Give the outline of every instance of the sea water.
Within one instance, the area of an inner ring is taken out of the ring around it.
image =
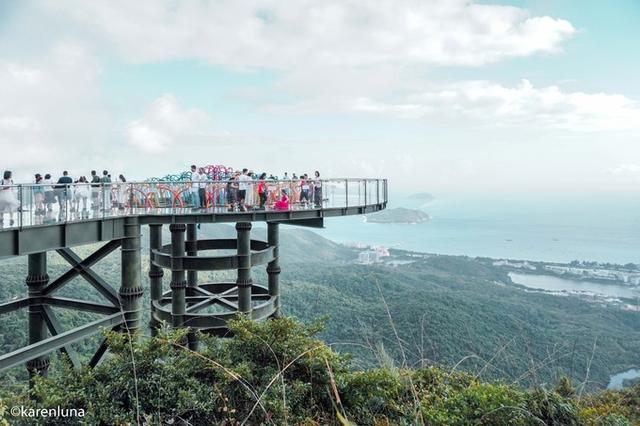
[[[554,292],[580,292],[609,297],[622,297],[634,299],[640,298],[640,287],[635,287],[620,285],[609,283],[602,283],[584,280],[571,280],[549,275],[513,273],[508,274],[514,283],[530,288]]]
[[[610,381],[607,387],[609,389],[623,389],[623,383],[625,379],[629,380],[639,378],[640,376],[640,369],[631,369],[626,371],[610,376]]]
[[[640,199],[631,197],[605,197],[596,195],[588,197],[559,197],[534,199],[530,197],[438,197],[432,202],[420,205],[408,197],[391,198],[389,207],[417,207],[431,215],[432,219],[428,222],[416,224],[380,224],[366,223],[361,216],[326,219],[326,229],[318,231],[322,236],[342,243],[353,242],[382,245],[393,248],[432,253],[560,262],[583,260],[623,264],[630,263],[640,263]]]

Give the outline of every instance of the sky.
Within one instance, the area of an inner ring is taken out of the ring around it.
[[[394,191],[451,194],[617,195],[630,198],[640,196],[640,54],[636,46],[640,36],[640,3],[636,0],[572,0],[504,1],[430,0],[164,1],[0,0],[0,168],[13,170],[16,181],[29,182],[34,172],[60,174],[65,168],[75,177],[102,168],[134,180],[186,170],[190,164],[221,164],[277,174],[320,171],[323,177],[387,177]]]

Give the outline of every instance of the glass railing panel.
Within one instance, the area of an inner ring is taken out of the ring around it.
[[[367,179],[328,179],[303,181],[299,180],[230,181],[174,182],[128,182],[59,184],[55,183],[10,185],[0,190],[0,222],[3,229],[135,215],[242,212],[284,210],[325,209],[353,207],[383,203],[388,199],[387,180]]]
[[[358,179],[347,179],[347,203],[349,207],[359,206],[363,204],[364,197],[363,196],[363,190],[362,181]]]
[[[346,206],[347,188],[347,180],[327,180],[322,182],[322,190],[323,192],[322,197],[323,203],[322,201],[323,208],[342,208]]]
[[[366,181],[365,179],[366,196],[366,200],[365,204],[370,205],[377,204],[377,189],[376,180],[372,179],[367,179]]]

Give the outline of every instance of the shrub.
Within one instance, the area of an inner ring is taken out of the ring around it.
[[[347,359],[316,338],[321,324],[305,325],[288,318],[275,319],[260,323],[240,318],[229,323],[234,338],[200,336],[201,350],[197,353],[184,347],[186,330],[161,331],[158,336],[138,341],[125,334],[108,333],[110,357],[95,369],[74,370],[66,365],[50,378],[36,378],[31,396],[37,401],[27,403],[34,408],[71,407],[86,410],[85,424],[239,424],[283,424],[315,426],[328,424],[397,425],[589,425],[618,426],[636,424],[640,416],[640,386],[620,392],[609,391],[578,399],[566,381],[550,391],[543,388],[525,390],[500,383],[486,383],[467,373],[449,372],[435,366],[415,370],[384,367],[362,371],[350,371]],[[0,400],[0,426],[8,422],[6,408],[15,402],[26,401],[28,396],[20,394]],[[47,424],[65,424],[70,419],[47,419]]]

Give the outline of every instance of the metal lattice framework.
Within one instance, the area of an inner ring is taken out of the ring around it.
[[[357,204],[349,205],[347,181],[344,205],[282,211],[272,210],[253,210],[245,212],[211,210],[195,211],[181,207],[146,209],[129,209],[116,214],[104,215],[0,229],[0,258],[28,256],[27,296],[0,304],[0,315],[27,309],[28,345],[0,356],[0,371],[25,363],[30,375],[46,375],[49,367],[49,354],[57,350],[67,355],[74,367],[81,366],[71,345],[105,329],[132,333],[141,327],[141,300],[143,295],[141,249],[142,226],[149,226],[149,281],[151,320],[149,325],[153,333],[162,323],[222,335],[227,332],[226,322],[239,313],[259,321],[280,315],[279,266],[279,224],[314,227],[323,227],[325,217],[370,213],[385,209],[387,201],[386,180],[375,181],[378,196]],[[121,284],[117,290],[92,269],[98,262],[119,248]],[[81,277],[101,295],[102,301],[97,302],[58,296],[58,291],[76,277]],[[64,330],[53,308],[62,308],[99,314],[100,318],[69,330]],[[237,237],[232,239],[198,239],[198,225],[207,223],[235,223]],[[56,251],[71,267],[53,281],[48,275],[47,256],[48,251]],[[236,270],[236,280],[229,282],[198,282],[198,271]],[[252,222],[267,222],[267,241],[251,240]],[[102,246],[83,259],[70,247],[103,242]],[[252,267],[266,266],[268,281],[265,285],[252,282]],[[103,340],[88,364],[93,367],[102,361],[108,349]],[[165,225],[170,229],[171,243],[162,245],[162,232]],[[162,292],[165,270],[170,272],[170,291]],[[189,347],[198,348],[194,333],[189,333]],[[225,251],[220,254],[202,256],[202,251]]]

